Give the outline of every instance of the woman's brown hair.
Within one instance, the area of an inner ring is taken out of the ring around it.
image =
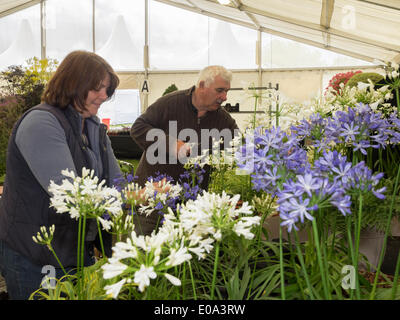
[[[42,101],[52,106],[64,109],[70,104],[77,107],[81,110],[86,110],[85,101],[90,90],[98,90],[102,82],[108,73],[110,77],[110,85],[107,89],[107,96],[110,98],[119,84],[119,78],[109,64],[101,57],[95,53],[84,51],[73,51],[65,57],[48,83],[42,97]]]

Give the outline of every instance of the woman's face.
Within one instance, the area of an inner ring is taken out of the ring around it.
[[[110,76],[107,74],[106,78],[102,81],[98,89],[90,90],[87,97],[85,101],[85,106],[87,110],[82,111],[82,116],[85,118],[93,116],[97,114],[100,107],[102,103],[108,99],[107,90],[109,88],[110,84]]]

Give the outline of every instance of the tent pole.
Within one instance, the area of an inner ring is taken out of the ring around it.
[[[40,22],[41,38],[41,59],[46,59],[46,0],[41,0],[40,3],[40,18],[41,24]]]

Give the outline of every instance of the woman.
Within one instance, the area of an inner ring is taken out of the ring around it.
[[[76,266],[77,230],[77,221],[73,220],[66,214],[58,214],[49,206],[50,196],[48,189],[51,180],[59,184],[64,177],[60,174],[63,169],[74,170],[77,175],[81,174],[83,167],[93,169],[100,180],[105,179],[107,185],[111,186],[113,181],[121,172],[112,150],[110,141],[106,133],[106,126],[100,123],[96,115],[101,104],[112,96],[119,83],[118,77],[109,64],[102,58],[94,53],[82,51],[74,51],[66,56],[47,85],[42,97],[42,104],[28,110],[15,124],[8,146],[7,169],[0,211],[0,271],[5,279],[10,299],[27,299],[32,292],[38,289],[50,265],[56,268],[56,278],[63,276],[58,264],[48,249],[33,242],[32,238],[39,230],[40,226],[56,225],[52,244],[63,266],[70,270]],[[85,246],[85,266],[94,263],[93,252],[97,238],[97,226],[89,223]],[[110,253],[111,237],[103,234],[103,238]]]

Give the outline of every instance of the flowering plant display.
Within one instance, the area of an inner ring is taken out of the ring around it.
[[[165,175],[150,177],[143,188],[136,184],[133,173],[126,174],[110,189],[90,171],[85,169],[79,177],[74,172],[62,171],[66,178],[59,186],[52,182],[49,189],[52,194],[51,205],[60,214],[69,214],[72,219],[79,221],[80,239],[76,274],[68,274],[57,282],[56,289],[38,290],[42,298],[53,299],[214,299],[399,299],[399,257],[392,277],[381,271],[392,219],[400,216],[399,184],[400,180],[400,166],[395,153],[400,141],[400,122],[397,109],[390,101],[397,93],[399,76],[396,65],[391,64],[389,82],[379,88],[369,83],[350,88],[343,83],[351,74],[344,75],[335,94],[328,93],[316,103],[311,112],[298,113],[291,121],[283,121],[283,103],[276,108],[275,118],[259,122],[255,112],[248,128],[232,141],[230,148],[221,148],[222,141],[215,141],[213,148],[195,158],[189,158],[185,166],[186,171],[177,182]],[[98,235],[108,231],[114,235],[112,255],[108,257],[103,253],[95,265],[83,268],[83,244],[86,223],[97,223]],[[384,243],[376,264],[372,262],[361,252],[362,232],[372,227],[384,233]],[[159,217],[158,224],[150,234],[141,234],[133,218],[138,215],[144,219],[154,213]],[[50,243],[58,227],[40,227],[33,240],[48,247],[56,255]],[[272,237],[269,226],[271,216],[279,218],[278,236]],[[211,168],[208,191],[201,188],[205,165]],[[354,271],[351,283],[344,283],[343,267]],[[265,96],[256,96],[255,111],[260,110],[259,105]],[[368,282],[364,272],[373,273],[372,283]],[[305,240],[300,238],[301,233],[306,234]]]
[[[138,292],[142,293],[149,289],[150,281],[162,275],[175,286],[180,286],[182,282],[179,278],[165,271],[175,268],[180,265],[191,261],[194,256],[198,259],[203,259],[213,248],[216,242],[217,249],[220,241],[230,233],[234,234],[238,237],[242,236],[246,239],[252,239],[254,235],[251,230],[253,226],[258,225],[260,217],[251,216],[252,212],[251,207],[246,204],[239,208],[235,208],[239,195],[231,198],[225,194],[220,195],[205,193],[195,200],[190,200],[178,209],[178,215],[174,214],[170,208],[162,226],[157,233],[153,232],[150,236],[139,236],[133,231],[126,242],[118,242],[113,249],[113,255],[103,267],[105,279],[113,279],[114,283],[105,288],[115,299],[120,293],[121,289],[126,288],[126,293],[135,296]]]
[[[337,95],[341,95],[343,88],[353,75],[363,72],[360,70],[356,70],[358,71],[351,71],[343,73],[338,73],[331,78],[329,82],[328,86],[326,89],[327,92],[332,92]]]

